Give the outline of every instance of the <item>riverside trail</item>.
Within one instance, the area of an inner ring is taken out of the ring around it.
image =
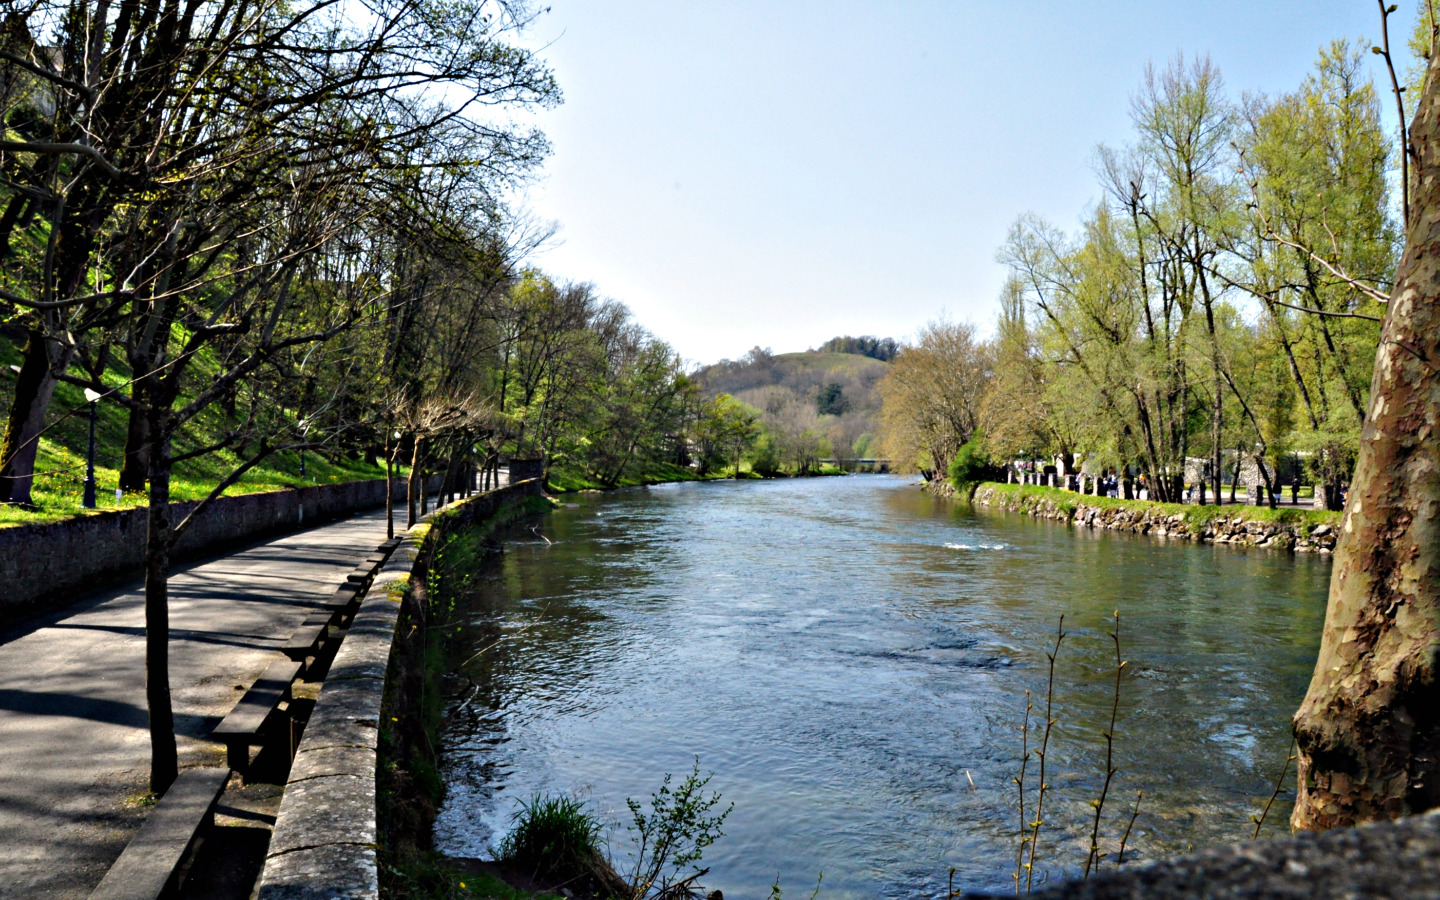
[[[86,898],[144,820],[150,748],[144,694],[143,592],[138,582],[99,592],[57,612],[25,621],[0,631],[0,815],[0,898]],[[170,581],[170,678],[182,767],[220,764],[224,753],[205,739],[249,684],[262,673],[294,629],[354,565],[386,537],[385,517],[382,509],[255,544],[228,555],[176,567]]]

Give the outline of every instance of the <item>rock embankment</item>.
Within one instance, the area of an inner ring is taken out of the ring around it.
[[[1336,538],[1334,526],[1329,523],[1318,523],[1297,512],[1295,521],[1247,518],[1240,507],[1198,507],[1178,512],[1174,505],[1148,504],[1143,501],[1110,501],[1103,505],[1086,502],[1094,499],[1082,495],[1052,490],[1009,490],[1006,486],[981,484],[970,499],[976,505],[1022,513],[1035,517],[1068,522],[1076,526],[1108,529],[1175,539],[1327,554],[1333,551]]]

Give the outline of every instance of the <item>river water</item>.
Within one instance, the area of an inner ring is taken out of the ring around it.
[[[576,497],[537,525],[513,528],[505,549],[474,575],[462,604],[464,657],[480,653],[453,678],[442,760],[449,793],[435,830],[438,848],[453,855],[488,856],[520,802],[541,791],[579,795],[611,823],[610,852],[622,864],[630,847],[625,798],[648,799],[665,773],[686,774],[696,757],[732,810],[722,839],[705,852],[706,884],[732,898],[763,898],[777,877],[787,896],[809,895],[823,872],[822,897],[942,897],[953,866],[956,887],[1010,892],[1019,824],[1015,785],[1027,688],[1037,704],[1031,725],[1043,719],[1048,650],[1062,612],[1066,633],[1056,665],[1045,823],[1040,832],[1035,884],[1078,873],[1089,845],[1091,801],[1101,788],[1114,677],[1111,614],[1119,609],[1126,675],[1122,680],[1111,792],[1100,833],[1110,864],[1139,789],[1145,793],[1127,851],[1127,862],[1248,837],[1286,757],[1290,717],[1308,682],[1321,627],[1329,566],[1325,559],[1089,531],[929,498],[908,480],[887,475],[841,478],[672,485]],[[1288,816],[1294,767],[1265,831],[1279,831]],[[1027,788],[1038,785],[1032,756]]]

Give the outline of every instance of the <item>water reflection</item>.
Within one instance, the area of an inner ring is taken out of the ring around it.
[[[1131,844],[1141,858],[1246,836],[1289,746],[1288,721],[1306,686],[1321,625],[1328,566],[1323,560],[1091,532],[932,500],[898,477],[858,476],[842,479],[691,485],[582,496],[545,519],[546,542],[517,528],[502,559],[473,579],[463,657],[506,637],[455,678],[444,756],[450,795],[436,828],[440,848],[456,855],[485,855],[518,802],[538,790],[581,792],[611,821],[622,821],[626,796],[647,797],[666,772],[684,773],[697,755],[735,811],[706,859],[714,868],[706,883],[737,897],[763,896],[778,872],[788,891],[807,890],[824,871],[824,897],[936,896],[952,865],[967,888],[1008,889],[1017,820],[1014,784],[1024,690],[1044,691],[1046,646],[1063,611],[1068,633],[1058,667],[1058,732],[1051,759],[1055,830],[1042,833],[1041,864],[1055,875],[1084,862],[1089,806],[1103,776],[1101,731],[1109,716],[1112,649],[1105,634],[1112,609],[1122,610],[1126,657],[1135,671],[1123,689],[1114,796],[1127,803],[1141,787],[1147,796]],[[1117,801],[1111,830],[1117,837],[1125,816]],[[617,854],[627,845],[623,828],[611,836]]]

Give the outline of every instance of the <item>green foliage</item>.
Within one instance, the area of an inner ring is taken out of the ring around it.
[[[976,435],[960,447],[951,462],[948,471],[949,482],[956,488],[982,480],[992,468],[984,448],[982,436]]]
[[[755,443],[751,460],[751,470],[760,476],[768,478],[774,476],[780,471],[780,460],[774,437],[767,432],[761,434]]]
[[[850,405],[843,393],[843,386],[835,382],[829,382],[821,387],[816,399],[816,410],[821,415],[830,415],[839,416],[848,411]]]
[[[511,830],[504,836],[498,849],[498,859],[539,879],[564,881],[587,874],[600,858],[602,849],[600,820],[587,810],[583,802],[569,796],[538,794],[522,804],[513,819]]]
[[[688,885],[707,870],[694,866],[701,860],[704,850],[723,835],[721,827],[733,808],[733,803],[717,813],[713,812],[721,800],[719,793],[704,793],[714,773],[701,777],[698,757],[690,774],[675,789],[671,789],[672,776],[667,772],[659,790],[652,794],[648,810],[638,801],[628,797],[626,802],[632,817],[637,846],[633,856],[634,862],[628,881],[631,886],[631,900],[675,898],[687,895]],[[690,875],[680,875],[686,867],[694,867]]]
[[[900,352],[900,344],[892,338],[879,339],[872,336],[852,337],[847,335],[828,340],[818,348],[818,352],[843,353],[856,354],[886,362],[893,361]]]
[[[695,431],[699,448],[701,474],[730,463],[734,477],[741,477],[741,461],[753,445],[760,432],[759,412],[728,394],[722,394],[703,406]]]
[[[93,513],[81,508],[89,435],[88,407],[81,387],[62,382],[55,387],[50,425],[40,439],[35,468],[34,509],[0,504],[0,525],[44,524]],[[383,478],[383,465],[370,465],[360,454],[344,451],[310,452],[305,454],[305,476],[300,475],[300,453],[291,450],[271,456],[265,463],[250,470],[225,493],[230,496],[304,486]],[[97,404],[96,453],[97,512],[143,507],[147,501],[144,492],[130,492],[117,499],[115,495],[128,418],[126,408],[116,402],[103,400]],[[239,463],[235,449],[227,448],[177,464],[171,482],[172,499],[179,501],[201,499]],[[219,441],[226,423],[217,415],[204,415],[176,441],[179,453]],[[20,349],[0,336],[0,365],[19,365]],[[203,373],[214,373],[216,366],[207,351],[194,366]],[[0,417],[9,413],[10,395],[0,391]],[[124,377],[116,372],[106,383],[124,384]]]
[[[1321,48],[1313,71],[1294,91],[1264,98],[1235,98],[1209,58],[1177,58],[1147,70],[1132,105],[1133,143],[1100,149],[1097,168],[1104,194],[1073,236],[1028,213],[1017,220],[999,255],[1011,273],[1005,286],[980,420],[996,459],[1083,459],[1089,468],[1141,472],[1157,498],[1177,501],[1202,470],[1231,472],[1238,458],[1272,484],[1276,471],[1301,459],[1312,477],[1335,488],[1353,469],[1384,307],[1394,276],[1401,236],[1395,217],[1393,134],[1383,126],[1381,99],[1359,47],[1340,40]],[[943,431],[912,422],[927,397],[945,394],[938,379],[923,380],[887,422],[887,440],[898,449],[938,443]]]

